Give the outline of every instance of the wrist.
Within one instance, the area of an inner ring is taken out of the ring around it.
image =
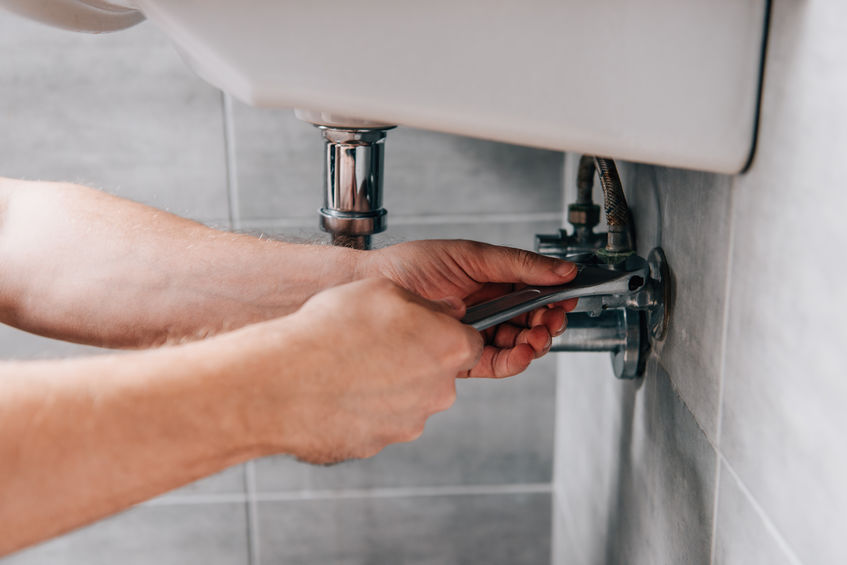
[[[323,290],[351,282],[359,278],[357,274],[365,252],[348,248],[323,245],[289,243],[285,242],[273,242],[273,251],[278,279],[283,283],[279,288],[286,293],[293,291],[295,295],[303,294],[297,300],[297,306],[313,295]]]
[[[217,374],[216,383],[218,390],[213,396],[221,400],[221,409],[232,432],[226,435],[226,443],[251,458],[281,453],[295,454],[297,442],[296,415],[299,407],[296,395],[296,380],[305,376],[301,365],[310,352],[302,342],[304,337],[294,328],[296,313],[282,318],[251,325],[207,341],[210,355],[216,356],[212,373]]]

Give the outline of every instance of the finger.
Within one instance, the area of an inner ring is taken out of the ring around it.
[[[563,308],[566,312],[570,312],[574,310],[578,304],[579,298],[572,298],[564,301],[547,304],[547,308]]]
[[[538,326],[531,328],[521,328],[508,324],[502,324],[498,329],[492,341],[491,345],[502,349],[513,348],[521,344],[528,344],[533,350],[535,358],[539,357],[548,352],[552,342],[551,333],[543,326]]]
[[[567,316],[564,308],[549,308],[542,311],[541,315],[539,317],[539,324],[545,327],[549,332],[551,336],[557,336],[562,334],[565,330],[567,323]]]
[[[573,263],[519,249],[482,244],[475,250],[476,256],[473,265],[473,271],[468,274],[480,282],[519,282],[535,285],[550,285],[561,284],[571,280],[576,276],[577,268]]]
[[[519,327],[530,328],[540,326],[546,326],[551,333],[564,331],[564,326],[565,310],[561,307],[546,305],[513,318],[508,322]]]
[[[478,364],[467,373],[468,378],[503,378],[516,375],[527,368],[535,356],[531,347],[526,344],[521,344],[513,348],[501,349],[489,346],[484,349]]]

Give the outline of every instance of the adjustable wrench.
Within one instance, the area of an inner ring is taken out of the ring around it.
[[[645,259],[632,255],[619,270],[601,266],[578,264],[578,273],[570,283],[554,286],[530,286],[494,299],[469,307],[462,321],[480,331],[504,322],[521,314],[551,303],[558,302],[577,297],[608,295],[628,295],[635,294],[644,287],[649,276],[649,268]]]

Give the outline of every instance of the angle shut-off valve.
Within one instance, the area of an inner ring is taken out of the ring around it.
[[[645,258],[636,254],[633,243],[631,218],[614,161],[600,157],[582,156],[578,170],[578,194],[576,202],[569,206],[568,219],[573,228],[570,234],[563,230],[557,235],[536,235],[537,252],[576,262],[580,268],[577,280],[583,272],[608,272],[607,276],[619,283],[612,286],[593,286],[592,290],[573,295],[580,297],[576,309],[568,315],[568,330],[553,340],[552,351],[610,351],[616,377],[628,379],[640,377],[643,373],[652,343],[663,339],[667,331],[671,293],[669,268],[661,248],[653,248]],[[600,222],[600,209],[592,200],[591,195],[595,173],[599,176],[604,196],[604,209],[609,229],[608,233],[595,233],[594,229]]]

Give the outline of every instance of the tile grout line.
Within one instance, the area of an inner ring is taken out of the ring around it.
[[[490,223],[511,224],[537,222],[561,221],[563,215],[559,212],[529,212],[516,214],[500,213],[460,214],[446,214],[394,215],[389,216],[390,226],[405,226],[451,224],[485,224]],[[238,221],[239,229],[286,228],[315,228],[315,219],[311,217],[272,218],[264,219],[250,219]]]
[[[715,487],[713,502],[713,519],[710,543],[710,565],[714,565],[716,543],[717,521],[722,466],[726,465],[726,469],[738,484],[744,495],[761,519],[769,533],[775,540],[792,565],[804,565],[791,546],[741,479],[721,449],[721,443],[724,402],[724,387],[726,375],[726,350],[729,332],[730,294],[735,241],[735,222],[731,218],[728,249],[727,269],[724,284],[724,290],[726,298],[723,309],[723,323],[721,339],[721,364],[719,376],[718,409],[714,441],[688,405],[684,397],[671,380],[674,392],[693,419],[703,435],[716,454]],[[734,200],[730,192],[730,210],[731,212]]]
[[[222,494],[192,494],[164,497],[143,503],[142,506],[168,506],[218,504],[246,502],[250,497],[256,502],[267,502],[329,500],[375,499],[450,496],[531,494],[553,494],[553,483],[524,483],[493,485],[456,485],[425,487],[390,487],[277,491],[261,492],[255,490],[255,470],[251,478],[244,480],[251,485],[245,494],[230,493]]]
[[[552,483],[530,483],[528,484],[502,485],[469,485],[424,487],[376,488],[329,489],[323,490],[256,493],[256,498],[261,501],[297,501],[324,500],[397,498],[452,496],[495,495],[524,494],[552,494]]]
[[[242,493],[208,493],[168,495],[146,501],[136,505],[144,507],[153,506],[157,507],[166,506],[182,506],[201,505],[224,504],[246,503],[247,499],[246,490],[246,486]]]
[[[225,149],[225,159],[227,183],[228,216],[230,227],[233,231],[242,229],[240,214],[240,207],[236,155],[236,145],[232,104],[232,98],[221,90],[221,96]]]
[[[730,185],[729,198],[729,233],[728,238],[726,271],[724,285],[724,298],[721,343],[721,361],[718,384],[718,401],[715,434],[715,443],[713,447],[717,455],[713,504],[712,525],[710,544],[710,565],[714,565],[717,537],[720,486],[721,482],[721,462],[723,457],[720,449],[722,430],[724,395],[724,385],[727,368],[727,349],[729,330],[729,321],[731,310],[731,293],[735,246],[735,241],[734,190],[736,186],[736,180],[734,177]]]
[[[223,126],[226,173],[228,216],[230,231],[236,231],[241,229],[239,193],[237,170],[235,133],[231,96],[221,91],[221,106]],[[244,464],[244,488],[245,496],[239,501],[245,504],[246,548],[248,565],[259,565],[258,520],[256,505],[253,495],[255,491],[255,477],[253,461],[249,461]]]
[[[248,532],[248,556],[250,565],[259,565],[261,562],[259,528],[258,505],[258,499],[256,493],[256,483],[255,460],[249,460],[244,465],[244,472],[247,518]]]
[[[727,268],[724,289],[725,300],[723,311],[723,324],[721,342],[721,365],[719,377],[717,420],[713,448],[718,456],[715,474],[715,493],[713,505],[713,519],[710,549],[710,565],[714,565],[716,550],[720,484],[722,479],[722,469],[724,465],[741,490],[744,496],[757,514],[784,554],[793,565],[804,565],[793,549],[735,470],[722,450],[721,444],[723,427],[725,384],[727,376],[727,347],[729,338],[732,278],[735,250],[736,226],[734,208],[735,201],[736,179],[734,179],[730,188],[729,205],[730,217]]]
[[[723,454],[719,452],[720,462],[726,466],[726,470],[734,479],[747,500],[752,505],[754,510],[759,516],[769,533],[775,540],[783,553],[792,565],[804,565],[791,546],[758,502],[729,462]]]

